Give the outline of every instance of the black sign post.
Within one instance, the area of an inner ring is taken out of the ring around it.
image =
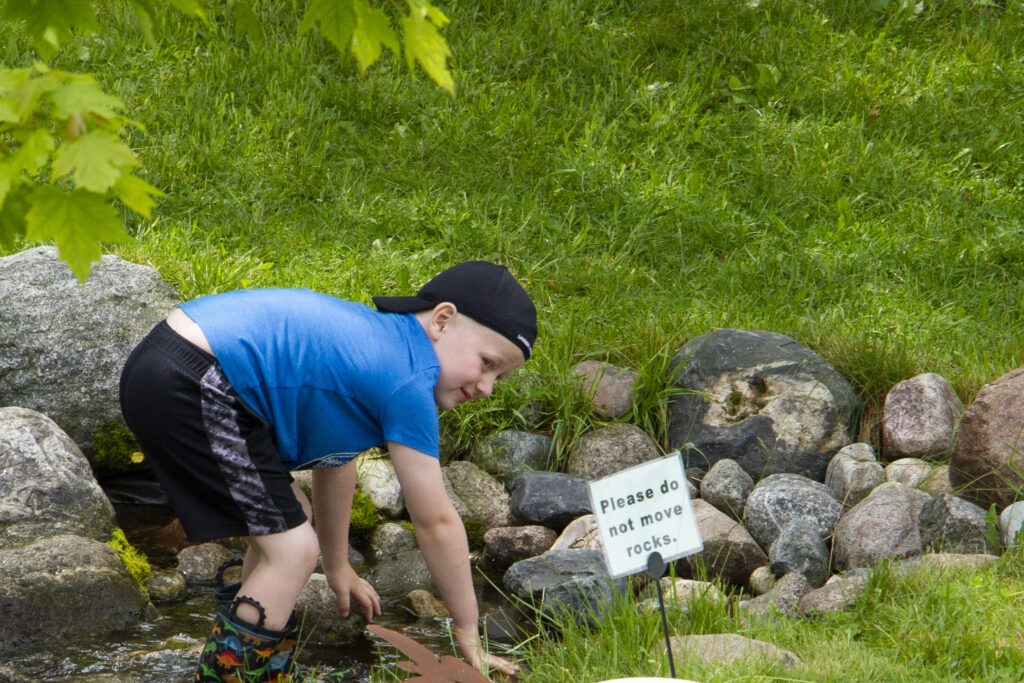
[[[648,558],[646,573],[650,578],[654,579],[657,590],[658,599],[661,617],[665,638],[668,659],[670,667],[671,677],[676,678],[673,656],[671,648],[670,634],[661,587],[660,580],[664,574],[666,569],[666,565],[660,553],[655,551]]]

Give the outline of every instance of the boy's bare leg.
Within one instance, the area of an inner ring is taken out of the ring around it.
[[[251,543],[249,543],[243,562],[240,581],[244,582],[251,572],[255,567],[258,560],[258,554],[254,549]],[[292,491],[301,506],[303,511],[310,522],[314,521],[311,503],[305,493],[298,484],[293,482],[291,486]]]
[[[268,535],[247,537],[250,545],[246,556],[243,583],[237,595],[252,598],[264,608],[266,617],[264,627],[274,630],[284,630],[302,589],[315,568],[319,555],[318,541],[312,526],[308,521],[288,531]],[[254,606],[243,602],[237,605],[236,613],[240,619],[255,624],[259,622],[259,612]]]

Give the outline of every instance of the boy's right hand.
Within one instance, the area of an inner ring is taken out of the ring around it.
[[[350,565],[346,565],[328,574],[328,583],[338,599],[338,608],[340,616],[348,618],[353,600],[361,607],[367,622],[372,622],[374,616],[379,616],[381,612],[380,598],[369,582],[359,576]]]

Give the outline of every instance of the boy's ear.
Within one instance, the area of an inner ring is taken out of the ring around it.
[[[437,340],[451,324],[453,324],[458,313],[455,304],[448,302],[442,302],[434,307],[431,312],[429,330],[431,339]]]

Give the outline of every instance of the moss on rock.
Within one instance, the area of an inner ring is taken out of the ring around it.
[[[134,547],[127,539],[122,529],[117,526],[113,531],[109,545],[117,551],[125,565],[130,575],[144,594],[148,595],[146,586],[151,573],[151,568],[146,555]]]

